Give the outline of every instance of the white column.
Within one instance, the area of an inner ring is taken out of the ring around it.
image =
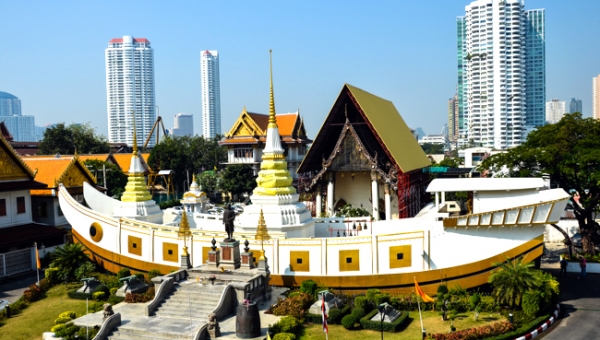
[[[378,208],[379,203],[378,199],[379,199],[378,189],[377,176],[375,172],[372,172],[371,176],[372,182],[372,214],[374,218],[375,221],[379,220],[379,213]]]
[[[321,204],[322,202],[321,191],[321,187],[319,186],[317,186],[317,191],[315,201],[316,207],[315,214],[317,218],[321,216],[322,212],[322,208]]]
[[[388,184],[385,184],[384,191],[385,189],[385,219],[387,220],[391,220],[391,202],[390,189]]]
[[[333,216],[334,195],[334,189],[333,174],[330,174],[329,180],[327,188],[327,213],[329,217]]]
[[[439,209],[439,193],[437,192],[435,192],[435,205],[436,209]]]
[[[442,206],[445,205],[445,192],[443,192],[439,193],[441,194],[441,204]]]

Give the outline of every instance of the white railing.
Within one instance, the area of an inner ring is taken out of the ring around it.
[[[0,277],[5,277],[10,276],[21,273],[30,271],[33,269],[33,265],[34,261],[32,248],[24,249],[0,254]]]

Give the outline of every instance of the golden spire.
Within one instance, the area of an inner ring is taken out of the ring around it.
[[[133,123],[133,153],[136,157],[138,154],[137,140],[136,133],[136,124],[135,113],[132,109]]]
[[[270,240],[271,238],[268,232],[262,208],[261,207],[259,218],[256,235],[255,236],[255,240],[260,241],[261,243],[261,255],[260,259],[263,260],[265,259],[264,254],[264,242]]]
[[[269,50],[270,56],[270,93],[269,114],[269,123],[268,128],[277,128],[276,121],[276,117],[274,99],[273,82],[272,61],[272,50]]]
[[[180,224],[178,232],[178,236],[183,238],[184,242],[183,253],[183,255],[188,255],[186,243],[186,239],[191,236],[191,232],[188,221],[186,212],[183,210]]]

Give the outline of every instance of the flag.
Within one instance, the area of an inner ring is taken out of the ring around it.
[[[415,293],[422,298],[423,302],[434,302],[434,299],[429,296],[422,291],[417,282],[416,277],[414,277],[415,289]]]
[[[42,268],[39,256],[38,248],[37,247],[37,243],[35,246],[36,256],[37,268],[40,269]]]
[[[327,320],[328,316],[327,315],[324,297],[325,294],[322,294],[322,308],[321,306],[322,314],[322,318],[323,332],[327,334],[328,332]]]

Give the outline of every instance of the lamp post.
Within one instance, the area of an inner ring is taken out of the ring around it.
[[[383,304],[378,305],[378,309],[380,314],[381,322],[381,339],[383,340],[383,322],[387,314],[392,308],[393,307],[386,302],[382,303]]]

